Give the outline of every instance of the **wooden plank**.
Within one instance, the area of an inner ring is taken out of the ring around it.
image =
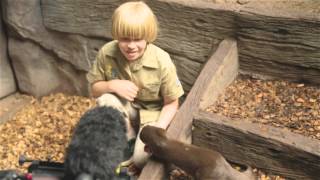
[[[187,143],[191,143],[191,129],[193,117],[194,112],[198,111],[200,100],[203,95],[206,91],[207,87],[211,86],[213,80],[218,79],[214,77],[217,76],[221,77],[221,72],[225,72],[220,69],[226,68],[231,66],[225,65],[230,63],[230,61],[237,61],[237,50],[236,41],[231,39],[227,39],[222,41],[217,50],[211,57],[206,64],[202,70],[195,83],[182,106],[181,106],[174,119],[167,131],[167,135],[171,138],[179,140]],[[138,180],[159,180],[163,178],[164,173],[164,169],[163,165],[158,162],[151,161],[147,163],[146,167],[143,170]]]
[[[204,82],[206,81],[202,82],[207,84],[206,85],[204,91],[201,96],[200,99],[199,109],[204,109],[215,102],[220,94],[224,92],[225,88],[229,85],[234,81],[238,74],[239,67],[238,56],[238,50],[236,44],[234,44],[234,46],[229,49],[228,48],[229,52],[225,57],[221,57],[219,58],[224,59],[223,64],[222,62],[212,78],[209,82]]]
[[[266,172],[275,174],[292,179],[319,179],[320,175],[320,141],[315,139],[308,138],[298,134],[293,133],[288,130],[249,122],[232,120],[225,117],[203,111],[199,111],[194,118],[193,143],[196,145],[216,150],[223,154],[230,161],[241,164],[247,164],[251,166],[256,167]]]
[[[248,56],[248,55],[244,53],[239,53],[240,63],[240,70],[242,74],[247,74],[255,77],[259,77],[261,79],[279,79],[291,81],[296,82],[302,83],[320,84],[320,70],[315,68],[310,68],[299,66],[289,64],[285,64],[275,61],[271,61],[257,57]]]
[[[320,18],[319,13],[320,1],[294,1],[290,2],[280,1],[276,3],[267,1],[263,3],[257,1],[247,4],[237,15],[237,21],[238,29],[236,36],[238,41],[240,64],[240,69],[249,74],[256,74],[265,76],[271,78],[286,79],[292,81],[302,81],[320,84],[320,54],[319,50],[320,46]]]
[[[207,92],[208,87],[213,84],[216,76],[221,77],[221,72],[224,72],[223,68],[229,68],[224,64],[229,64],[231,58],[238,58],[235,56],[236,48],[237,48],[236,41],[232,39],[227,39],[222,41],[217,50],[211,57],[206,64],[202,70],[190,92],[187,97],[186,101],[182,105],[176,115],[176,116],[168,130],[168,136],[175,139],[186,142],[191,142],[191,131],[192,119],[193,113],[197,111],[202,97],[205,92]]]

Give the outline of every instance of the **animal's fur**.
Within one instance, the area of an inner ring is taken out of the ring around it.
[[[118,97],[115,95],[110,93],[106,93],[104,94],[98,98],[97,97],[97,102],[98,106],[103,106],[112,107],[118,110],[123,113],[126,122],[127,134],[127,139],[129,140],[136,137],[136,130],[130,125],[130,121],[129,118],[133,118],[129,116],[137,117],[137,111],[132,107],[128,101]]]
[[[91,175],[93,179],[106,180],[122,179],[115,175],[114,171],[118,164],[129,158],[124,154],[124,150],[127,146],[126,129],[125,120],[123,114],[111,107],[97,107],[86,112],[81,118],[74,132],[71,142],[66,151],[65,165],[66,175],[65,179],[71,180],[84,173]]]
[[[255,178],[250,167],[246,171],[242,173],[232,168],[231,166],[224,158],[221,154],[215,151],[193,145],[183,143],[175,140],[171,140],[167,138],[165,130],[152,126],[145,126],[142,130],[140,136],[141,140],[145,143],[147,148],[151,151],[152,155],[168,163],[172,163],[194,177],[197,180],[254,180]]]

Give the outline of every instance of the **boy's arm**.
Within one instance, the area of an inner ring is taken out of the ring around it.
[[[156,126],[164,129],[168,129],[167,128],[170,124],[174,117],[179,107],[179,101],[178,99],[172,100],[164,99],[164,105],[162,109],[158,120],[156,124]]]
[[[137,96],[138,88],[133,82],[126,80],[122,80],[114,79],[116,80],[104,81],[98,81],[92,84],[91,87],[91,95],[96,98],[100,96],[105,93],[115,93],[121,97],[129,101],[133,101],[136,96]]]
[[[96,98],[100,96],[105,93],[109,93],[113,92],[112,88],[112,84],[110,88],[111,81],[98,81],[94,83],[91,86],[91,97],[92,95],[95,99]]]

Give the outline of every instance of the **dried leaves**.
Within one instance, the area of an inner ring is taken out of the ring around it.
[[[265,124],[274,125],[272,126],[287,128],[294,132],[299,133],[314,138],[320,139],[320,89],[313,86],[308,86],[304,84],[290,83],[286,81],[266,81],[254,79],[244,76],[240,76],[234,83],[227,88],[225,94],[218,99],[218,101],[206,110],[229,117],[239,119],[248,120]]]
[[[233,119],[237,119],[261,123],[279,127],[286,128],[294,132],[302,134],[313,138],[320,139],[320,88],[303,84],[292,83],[280,80],[275,81],[261,80],[255,79],[245,76],[239,76],[226,90],[223,95],[220,96],[215,104],[207,108],[208,111],[229,117]],[[255,170],[261,180],[280,180],[284,178],[277,176],[267,176],[262,172]]]
[[[68,144],[75,126],[82,114],[90,108],[95,107],[95,100],[77,96],[68,96],[61,94],[55,94],[43,98],[39,100],[33,98],[30,104],[25,107],[19,112],[15,116],[13,119],[4,124],[0,124],[0,140],[1,144],[0,149],[0,169],[17,169],[24,170],[25,167],[19,167],[18,162],[19,155],[25,155],[32,159],[38,159],[45,160],[49,158],[55,161],[63,161],[65,149]]]
[[[25,172],[26,166],[20,168],[18,164],[18,159],[20,155],[25,155],[30,158],[44,160],[49,158],[55,161],[63,161],[65,149],[69,143],[74,127],[83,113],[89,109],[95,106],[95,101],[84,97],[55,94],[43,98],[39,100],[33,98],[31,103],[18,112],[12,120],[0,125],[0,140],[1,144],[0,149],[0,169],[18,169]],[[280,127],[289,127],[292,131],[320,139],[320,112],[319,108],[320,100],[320,89],[302,84],[289,83],[284,81],[263,81],[240,76],[232,85],[228,87],[224,95],[219,98],[216,104],[211,106],[206,110],[234,118],[251,120]],[[283,178],[276,176],[267,176],[262,172],[255,170],[261,180],[282,180]],[[170,175],[170,179],[192,179],[182,172],[179,171]]]

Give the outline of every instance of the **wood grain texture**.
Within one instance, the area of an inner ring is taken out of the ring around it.
[[[248,72],[292,80],[295,81],[303,80],[319,84],[320,82],[320,36],[320,22],[300,22],[296,20],[284,19],[249,14],[251,15],[242,15],[238,20],[239,22],[239,30],[237,33],[237,37],[239,44],[240,67],[242,71],[246,71]],[[301,74],[301,71],[307,70]],[[282,69],[286,69],[285,73]]]
[[[167,132],[168,137],[187,143],[191,143],[191,129],[193,117],[194,112],[197,112],[199,108],[201,98],[213,80],[216,80],[215,76],[220,76],[221,68],[225,68],[227,64],[231,61],[230,58],[234,58],[236,61],[237,57],[234,53],[237,52],[236,47],[236,41],[231,39],[227,39],[222,41],[217,50],[211,57],[206,64],[202,70],[186,99],[180,108],[168,129]],[[159,180],[163,178],[164,174],[163,170],[164,168],[162,164],[151,161],[147,163],[146,167],[143,170],[138,180],[148,180],[150,179],[155,180]],[[154,171],[150,171],[151,168]]]
[[[181,56],[171,55],[171,57],[173,60],[176,66],[178,75],[181,82],[182,82],[184,90],[187,92],[188,92],[191,90],[192,86],[196,80],[197,77],[200,72],[202,67],[203,67],[203,64],[195,61],[190,60]]]
[[[238,50],[236,42],[229,47],[223,50],[228,51],[227,56],[224,52],[216,55],[221,55],[221,57],[217,57],[217,59],[223,59],[223,62],[216,71],[214,75],[210,81],[206,82],[205,81],[202,83],[206,83],[205,90],[200,98],[199,110],[200,109],[204,109],[215,102],[220,94],[222,94],[227,86],[231,84],[237,76],[238,74],[239,69],[238,54]]]
[[[269,61],[264,59],[260,59],[256,57],[253,63],[252,59],[254,58],[243,54],[239,54],[239,58],[241,58],[240,68],[242,74],[248,74],[252,76],[257,77],[261,79],[281,79],[288,80],[293,82],[302,83],[320,84],[320,70],[315,68],[309,68],[300,66],[296,66],[288,64],[285,64],[273,61]]]
[[[86,36],[101,37],[111,38],[111,32],[109,28],[111,27],[111,19],[114,9],[124,2],[126,1],[121,0],[107,0],[109,1],[101,0],[90,1],[82,0],[67,0],[69,1],[61,0],[41,0],[42,13],[45,26],[50,29],[57,31],[75,34],[81,34]]]
[[[318,179],[320,170],[320,140],[310,139],[298,134],[292,133],[287,130],[259,124],[254,124],[250,122],[232,120],[225,117],[203,111],[199,111],[194,117],[193,144],[204,147],[210,148],[218,151],[230,161],[241,164],[247,164],[251,166],[256,167],[266,172],[272,173],[286,177],[290,179]]]

